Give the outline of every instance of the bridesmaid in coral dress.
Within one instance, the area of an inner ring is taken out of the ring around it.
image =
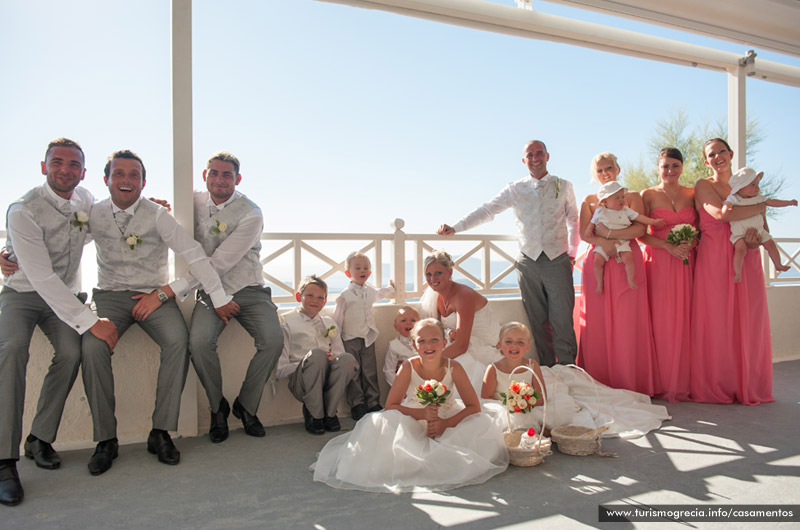
[[[741,283],[733,283],[733,247],[730,241],[730,221],[765,213],[765,204],[736,207],[729,212],[722,214],[722,203],[730,192],[731,163],[733,152],[724,140],[716,138],[706,142],[703,148],[705,162],[713,172],[712,177],[698,181],[695,186],[695,199],[701,233],[695,268],[693,307],[691,396],[694,401],[713,403],[739,403],[751,405],[774,401],[772,394],[772,358],[769,320],[763,271],[757,246],[758,238],[754,230],[748,231],[745,238],[749,248],[744,260]]]
[[[676,245],[667,242],[666,237],[670,230],[678,224],[689,224],[697,227],[697,216],[694,204],[694,189],[678,184],[683,170],[683,155],[677,148],[666,148],[661,150],[658,161],[658,171],[661,183],[642,192],[645,214],[651,217],[664,219],[666,223],[663,227],[651,226],[650,232],[639,239],[645,244],[644,257],[652,322],[652,328],[659,376],[657,397],[672,402],[689,400],[690,390],[691,323],[692,289],[694,261],[693,245],[687,242]],[[689,264],[685,265],[683,260],[688,260]]]
[[[578,363],[600,382],[615,388],[623,388],[652,396],[656,394],[656,366],[644,263],[641,251],[635,239],[644,235],[645,226],[636,222],[626,229],[610,231],[600,224],[592,238],[583,238],[591,245],[583,266],[580,314],[580,337]],[[634,281],[639,288],[633,290],[628,286],[624,264],[610,258],[604,268],[604,286],[602,294],[596,294],[596,281],[593,273],[594,245],[601,245],[610,257],[616,252],[613,240],[629,239],[635,265]],[[602,153],[594,157],[592,164],[593,177],[601,184],[615,180],[620,172],[616,157],[610,153]],[[590,194],[583,200],[580,213],[580,232],[583,237],[598,203],[596,194]],[[629,191],[625,197],[626,205],[640,213],[645,213],[641,195]]]

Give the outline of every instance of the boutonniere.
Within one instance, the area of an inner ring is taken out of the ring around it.
[[[142,243],[142,238],[138,235],[130,234],[124,238],[125,242],[129,246],[131,250],[135,250],[136,246]]]
[[[211,228],[211,232],[217,235],[219,235],[222,233],[226,232],[227,228],[227,224],[218,220],[216,220],[216,224],[215,226]]]
[[[330,327],[325,330],[324,336],[325,338],[334,339],[338,334],[337,330],[335,325],[331,325]]]
[[[555,182],[556,192],[556,198],[557,200],[560,192],[560,178],[559,180],[556,176]]]
[[[88,223],[89,219],[88,215],[84,211],[73,212],[73,218],[70,222],[72,226],[78,227],[80,232],[84,227],[88,227]]]

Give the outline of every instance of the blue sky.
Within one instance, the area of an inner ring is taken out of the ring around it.
[[[624,166],[644,156],[655,122],[682,108],[699,124],[724,118],[727,111],[727,82],[725,74],[625,57],[567,45],[498,35],[389,14],[308,0],[230,1],[194,1],[194,162],[197,187],[205,158],[221,148],[237,153],[242,162],[242,190],[263,206],[267,231],[387,232],[394,217],[404,218],[408,233],[430,233],[442,222],[452,223],[526,172],[520,161],[522,144],[533,137],[547,141],[551,172],[574,183],[578,200],[595,189],[589,182],[589,163],[594,153],[614,151]],[[38,167],[48,140],[63,135],[81,142],[87,154],[86,186],[98,197],[107,196],[100,177],[106,156],[116,149],[129,148],[143,156],[148,170],[147,194],[171,198],[170,14],[167,0],[0,1],[0,67],[4,81],[0,86],[0,134],[5,162],[0,209],[43,179]],[[782,172],[790,182],[783,198],[800,198],[800,184],[794,173],[800,89],[748,79],[747,94],[748,114],[759,119],[767,138],[749,164],[769,173]],[[746,46],[696,37],[537,1],[540,11],[595,21],[745,54]],[[772,235],[797,238],[800,214],[795,207],[772,223]],[[513,219],[510,211],[479,230],[486,233],[513,233]],[[800,66],[800,59],[758,51],[759,57]]]

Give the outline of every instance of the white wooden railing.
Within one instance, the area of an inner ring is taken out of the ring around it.
[[[402,304],[408,299],[419,298],[424,288],[423,264],[425,256],[433,250],[442,249],[451,253],[456,264],[456,274],[471,283],[475,290],[486,296],[518,295],[519,291],[514,274],[514,264],[517,251],[515,235],[480,234],[457,234],[453,236],[440,236],[433,234],[407,234],[402,229],[405,223],[402,219],[397,219],[391,224],[394,233],[262,233],[262,261],[265,279],[273,288],[273,300],[279,304],[295,303],[294,291],[306,275],[314,274],[330,282],[332,278],[344,283],[345,258],[350,251],[359,250],[369,256],[373,264],[373,276],[370,281],[376,285],[386,285],[383,263],[389,263],[389,278],[395,279],[396,288],[395,303]],[[791,271],[778,276],[764,249],[762,255],[766,285],[771,286],[800,283],[800,238],[775,238],[784,262],[792,267]],[[332,286],[329,301],[333,300],[339,290]],[[0,229],[0,240],[6,240],[6,231]],[[500,270],[495,269],[498,262],[502,264]],[[581,271],[582,262],[575,266]],[[396,281],[404,277],[407,281]]]

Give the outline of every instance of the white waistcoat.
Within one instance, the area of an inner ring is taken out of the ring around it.
[[[123,235],[117,225],[112,212],[111,199],[107,199],[95,204],[90,217],[90,230],[97,247],[98,289],[118,291],[128,290],[148,292],[168,283],[168,249],[156,228],[157,211],[162,207],[146,199],[140,201]],[[142,242],[137,244],[133,250],[125,240],[128,235],[138,235]]]
[[[37,224],[43,231],[43,238],[55,273],[74,294],[80,290],[80,264],[85,238],[88,232],[86,227],[80,228],[71,224],[73,212],[63,212],[58,210],[55,202],[44,188],[45,184],[31,190],[12,204],[20,204],[32,214]],[[29,292],[34,291],[22,268],[5,280],[5,285],[19,292]],[[73,199],[80,201],[79,210],[89,214],[92,208],[93,199],[90,193],[83,188],[79,187],[73,191]],[[6,245],[9,253],[13,257],[13,243],[9,237]]]
[[[233,232],[241,219],[255,209],[261,217],[261,211],[257,205],[243,195],[212,216],[209,216],[207,204],[208,192],[199,192],[194,194],[194,222],[194,237],[202,246],[207,256],[212,256],[217,247]],[[253,247],[246,252],[238,263],[220,277],[226,294],[232,295],[245,287],[264,284],[263,269],[260,259],[261,244],[259,239]],[[225,231],[218,234],[211,230],[217,226],[217,221],[228,225]]]
[[[324,337],[325,332],[332,326],[337,326],[333,319],[327,316],[319,315],[314,319],[309,322],[297,309],[284,315],[283,320],[284,324],[288,327],[290,340],[288,351],[291,362],[296,362],[301,360],[312,348],[320,348],[326,351],[331,351],[331,339]]]

